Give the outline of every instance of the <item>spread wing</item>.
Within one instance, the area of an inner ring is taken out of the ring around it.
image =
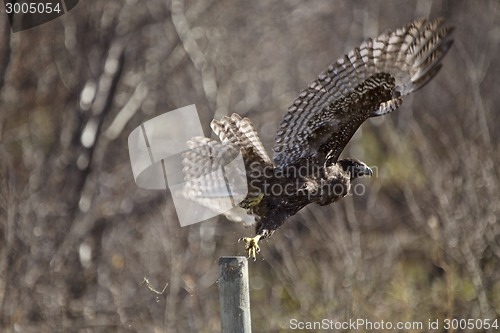
[[[187,198],[200,205],[207,208],[216,215],[222,213],[229,219],[236,222],[242,222],[246,225],[253,225],[255,218],[247,214],[245,210],[237,205],[238,203],[247,196],[247,187],[242,185],[246,185],[246,173],[244,168],[235,167],[231,167],[231,163],[237,158],[240,153],[239,147],[235,145],[223,143],[203,137],[195,137],[186,143],[190,149],[183,153],[183,158],[184,190],[183,195]]]
[[[273,160],[277,167],[282,169],[295,165],[323,166],[326,161],[336,162],[340,154],[359,126],[370,117],[384,115],[398,108],[402,102],[401,97],[420,88],[436,75],[441,66],[440,62],[452,44],[451,34],[454,29],[445,25],[442,17],[432,21],[419,19],[393,32],[387,31],[373,40],[369,39],[333,64],[305,89],[301,92],[285,115],[277,131]]]
[[[244,198],[257,196],[260,192],[259,184],[266,171],[271,173],[274,166],[252,124],[248,118],[242,118],[234,113],[231,117],[224,117],[220,120],[213,120],[211,126],[214,132],[219,137],[220,142],[206,138],[200,137],[193,138],[187,143],[190,150],[184,152],[182,161],[185,184],[184,196],[189,199],[217,213],[222,213],[229,219],[236,222],[242,222],[246,225],[253,225],[256,221],[256,217],[250,214],[238,204]],[[243,167],[233,163],[240,154],[243,160]]]
[[[245,164],[249,164],[252,162],[258,162],[267,165],[271,165],[272,163],[258,135],[251,122],[248,118],[243,118],[234,112],[230,117],[226,116],[219,120],[213,120],[211,123],[212,131],[218,136],[222,143],[238,146],[244,152]]]

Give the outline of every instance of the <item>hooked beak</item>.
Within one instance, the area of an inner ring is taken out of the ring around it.
[[[373,173],[372,169],[367,166],[368,165],[362,164],[364,165],[358,165],[357,167],[356,174],[356,178],[364,176],[369,176],[370,178],[373,174]]]

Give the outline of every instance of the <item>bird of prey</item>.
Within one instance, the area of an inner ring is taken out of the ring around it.
[[[221,142],[205,138],[193,138],[188,144],[192,149],[183,155],[184,171],[188,190],[186,196],[208,207],[217,205],[217,199],[205,193],[217,193],[216,187],[224,186],[226,179],[215,179],[214,173],[207,172],[228,162],[239,152],[243,158],[248,189],[245,199],[225,214],[229,219],[255,225],[256,237],[244,237],[246,254],[254,259],[259,251],[258,240],[270,237],[287,219],[309,204],[327,205],[337,201],[347,195],[353,180],[360,177],[372,175],[372,170],[364,163],[356,159],[339,159],[339,155],[360,125],[369,118],[385,115],[397,109],[402,104],[402,97],[422,87],[436,75],[441,67],[441,61],[453,43],[451,36],[454,28],[445,24],[442,17],[434,20],[418,19],[394,31],[386,31],[374,39],[370,38],[331,65],[297,97],[284,116],[276,134],[273,159],[269,157],[250,120],[235,114],[211,121],[211,127]],[[196,149],[204,144],[204,150]]]

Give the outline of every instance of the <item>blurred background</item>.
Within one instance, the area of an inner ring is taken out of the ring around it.
[[[207,137],[210,119],[235,112],[251,118],[270,152],[277,124],[296,95],[329,65],[355,46],[387,29],[395,29],[419,17],[444,16],[455,28],[455,41],[438,76],[421,90],[406,98],[401,108],[388,116],[370,120],[363,125],[344,152],[344,157],[356,157],[377,169],[376,177],[361,180],[365,191],[326,208],[311,204],[291,219],[267,242],[263,241],[257,262],[249,262],[253,332],[289,332],[291,319],[310,321],[326,318],[338,321],[361,318],[373,321],[422,321],[449,318],[497,318],[500,313],[500,187],[499,176],[500,100],[499,87],[500,4],[497,0],[485,1],[427,0],[409,1],[244,1],[84,0],[65,16],[32,29],[11,35],[6,14],[0,14],[0,331],[8,332],[219,332],[218,256],[245,254],[237,239],[255,232],[221,218],[180,228],[169,191],[142,190],[133,182],[126,137],[142,122],[179,107],[196,104]],[[143,281],[145,276],[159,292],[167,284],[164,294],[155,294]]]

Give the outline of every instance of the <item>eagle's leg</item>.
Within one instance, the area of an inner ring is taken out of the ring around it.
[[[248,197],[243,200],[243,201],[239,203],[239,206],[245,209],[249,209],[256,206],[260,203],[264,196],[264,193],[260,192],[257,196],[253,197]]]
[[[260,248],[258,245],[258,243],[262,235],[257,235],[254,237],[244,237],[239,239],[238,242],[242,240],[245,242],[245,250],[247,254],[248,258],[253,258],[254,262],[256,259],[256,254],[260,252]]]

